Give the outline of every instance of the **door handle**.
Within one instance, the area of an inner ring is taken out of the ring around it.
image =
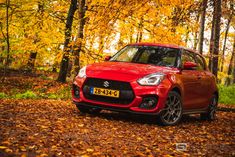
[[[197,78],[200,79],[203,77],[201,75],[197,75]]]

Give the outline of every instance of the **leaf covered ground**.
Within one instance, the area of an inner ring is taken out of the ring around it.
[[[45,156],[80,156],[84,155],[96,156],[100,156],[104,155],[109,156],[143,156],[173,155],[209,155],[232,156],[235,155],[234,135],[235,126],[234,124],[235,114],[227,112],[218,112],[218,119],[213,122],[202,121],[195,117],[184,117],[183,122],[177,126],[163,127],[156,125],[154,119],[150,117],[137,116],[133,115],[122,114],[111,112],[104,112],[95,116],[81,114],[70,101],[48,100],[11,100],[0,100],[0,156],[19,155],[34,156],[38,155]],[[187,143],[187,150],[182,152],[176,150],[176,143]]]
[[[99,115],[95,115],[81,114],[70,100],[48,99],[45,97],[40,96],[40,92],[45,94],[58,92],[62,88],[68,88],[70,84],[61,84],[49,79],[34,77],[25,77],[13,76],[6,79],[8,80],[1,84],[0,90],[10,96],[0,99],[0,156],[96,156],[170,156],[235,156],[235,112],[218,112],[218,119],[212,122],[204,121],[200,120],[198,115],[192,116],[185,116],[180,124],[176,126],[164,127],[157,125],[155,117],[150,117],[124,114],[106,111],[102,111]],[[23,93],[30,89],[38,95],[35,100],[30,98],[24,99],[15,98],[11,95],[17,95],[17,93]],[[178,143],[186,143],[186,151],[180,151],[175,148]],[[235,105],[219,105],[223,107],[235,109]]]

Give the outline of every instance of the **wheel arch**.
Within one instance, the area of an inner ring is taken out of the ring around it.
[[[171,90],[171,91],[175,91],[176,92],[181,96],[182,96],[182,93],[179,87],[175,86],[177,87],[173,87]]]
[[[215,95],[216,95],[218,101],[219,99],[219,93],[220,92],[216,91],[212,94]]]
[[[176,86],[172,86],[172,89],[171,87],[170,91],[174,91],[178,93],[180,96],[183,104],[184,96],[184,89],[182,89],[180,85],[174,85]]]

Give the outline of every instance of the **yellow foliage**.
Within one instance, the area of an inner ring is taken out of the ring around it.
[[[14,0],[11,4],[14,9],[9,11],[11,15],[9,28],[11,47],[11,58],[13,59],[12,66],[17,67],[27,64],[30,52],[37,52],[36,64],[39,66],[44,66],[47,64],[54,64],[58,67],[64,53],[63,50],[69,51],[78,49],[77,46],[81,44],[80,60],[81,66],[92,63],[102,61],[105,55],[109,54],[113,54],[122,47],[130,43],[141,42],[151,42],[175,44],[185,46],[186,32],[194,32],[198,31],[199,24],[195,19],[196,11],[199,6],[197,0],[141,0],[143,1],[135,0],[97,0],[95,1],[87,0],[86,3],[87,8],[85,16],[86,21],[84,29],[84,39],[76,39],[78,28],[79,14],[76,10],[71,35],[69,42],[68,49],[63,49],[65,30],[65,26],[68,9],[71,1],[63,0],[50,1],[44,0]],[[5,33],[5,26],[6,12],[4,6],[0,10],[0,22],[2,23],[3,33]],[[74,60],[73,53],[69,53],[70,59]],[[6,45],[3,39],[0,45],[2,47]],[[0,33],[0,39],[4,38],[2,33]],[[0,57],[6,55],[1,53]],[[39,5],[43,6],[41,9]]]

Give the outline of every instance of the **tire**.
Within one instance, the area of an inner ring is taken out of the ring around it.
[[[167,126],[176,125],[181,120],[182,114],[182,101],[181,97],[178,93],[174,91],[170,91],[167,98],[164,109],[161,111],[158,117],[158,122],[162,125]]]
[[[201,113],[200,115],[202,120],[211,120],[211,121],[216,119],[216,112],[218,104],[218,99],[216,95],[214,94],[212,97],[206,113]]]
[[[98,108],[94,108],[90,107],[86,106],[88,107],[84,106],[80,106],[79,104],[76,104],[76,106],[81,113],[96,114],[100,113],[102,109]]]

